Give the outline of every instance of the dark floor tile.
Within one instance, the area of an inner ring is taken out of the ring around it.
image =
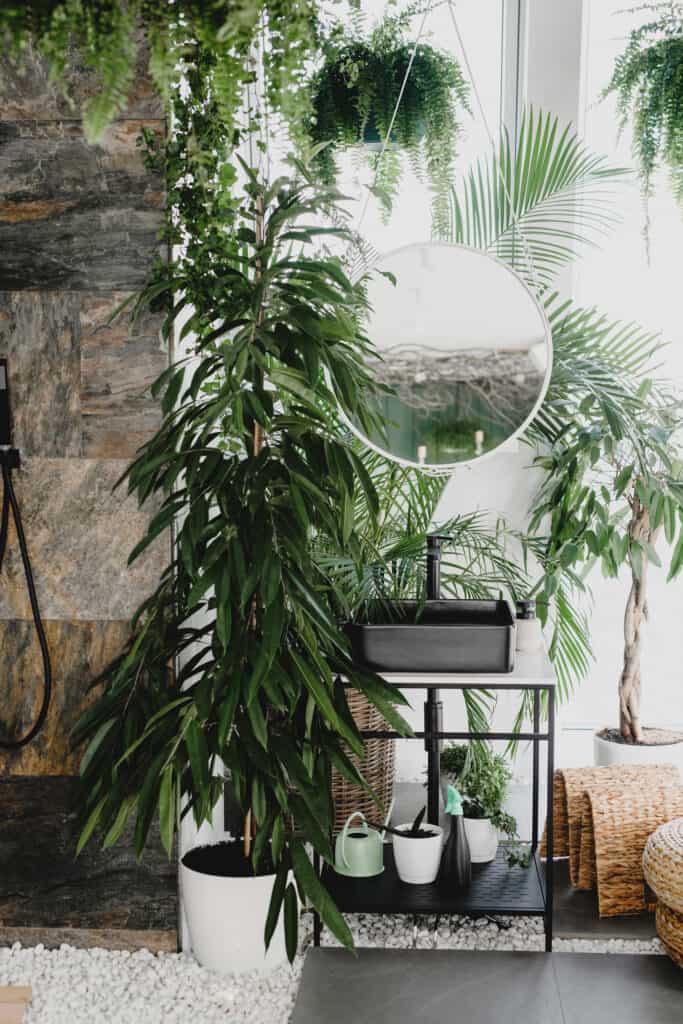
[[[650,913],[604,918],[599,918],[596,892],[578,890],[572,886],[569,877],[569,860],[562,860],[555,863],[554,935],[559,938],[615,939],[636,939],[647,940],[656,936],[654,914]]]
[[[346,951],[334,949],[311,949],[307,955],[292,1024],[381,1024],[500,1024],[503,1020],[529,1024],[563,1024],[551,959],[543,954],[362,949],[355,958]]]
[[[664,956],[648,955],[578,954],[554,954],[552,958],[560,994],[566,1024],[674,1024],[680,1024],[683,1019],[683,972]]]

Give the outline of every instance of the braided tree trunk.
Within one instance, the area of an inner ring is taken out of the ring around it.
[[[640,717],[641,687],[641,632],[648,618],[647,598],[648,558],[644,551],[639,577],[631,564],[632,582],[624,617],[624,662],[619,684],[620,716],[620,732],[625,741],[631,743],[642,743],[642,729]],[[635,494],[629,531],[632,541],[638,541],[644,546],[655,541],[650,525],[649,511],[641,505],[639,498]]]

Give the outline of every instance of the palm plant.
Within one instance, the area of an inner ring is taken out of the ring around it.
[[[435,530],[434,523],[446,485],[444,478],[429,476],[418,470],[397,465],[371,450],[358,446],[358,451],[377,495],[378,509],[375,515],[366,491],[358,491],[354,501],[354,518],[358,547],[345,555],[320,549],[317,556],[322,568],[334,581],[342,602],[338,610],[340,617],[356,621],[373,621],[379,612],[386,612],[394,602],[405,599],[425,600],[426,594],[426,566],[425,557],[427,536]],[[482,511],[450,517],[438,524],[439,533],[449,537],[442,547],[441,584],[444,597],[495,598],[503,591],[514,603],[528,590],[529,581],[518,560],[506,549],[517,540],[499,522],[493,529]],[[485,732],[494,700],[493,694],[465,690],[463,694],[470,730]]]
[[[504,131],[495,154],[478,162],[451,198],[451,240],[482,248],[511,264],[541,294],[553,333],[553,373],[544,403],[528,432],[527,441],[541,449],[535,463],[546,474],[530,512],[529,535],[521,539],[539,574],[531,592],[536,596],[541,617],[552,626],[549,652],[556,668],[560,695],[566,697],[589,669],[591,654],[589,623],[580,601],[586,592],[585,575],[597,556],[612,576],[625,561],[634,575],[626,614],[624,670],[620,682],[621,723],[623,736],[637,739],[639,686],[638,647],[644,608],[644,566],[657,556],[652,544],[654,532],[666,522],[669,539],[677,538],[676,510],[680,492],[672,443],[679,412],[648,379],[648,369],[660,343],[657,336],[636,324],[613,321],[593,308],[583,309],[551,290],[559,271],[610,227],[615,218],[603,202],[625,171],[590,153],[569,128],[560,132],[557,118],[530,111],[523,119],[515,153]],[[669,575],[676,575],[683,562],[683,543],[678,540]],[[520,719],[529,711],[528,702],[522,702]]]

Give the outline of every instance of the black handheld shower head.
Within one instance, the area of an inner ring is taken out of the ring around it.
[[[10,410],[9,379],[8,372],[8,361],[4,358],[0,358],[0,447],[11,447],[12,441]]]

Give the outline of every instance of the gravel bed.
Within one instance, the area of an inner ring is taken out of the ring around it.
[[[304,957],[300,955],[293,964],[268,973],[223,977],[201,967],[187,954],[152,954],[145,950],[134,953],[96,949],[82,950],[65,945],[55,950],[17,945],[0,949],[0,985],[32,985],[33,999],[24,1024],[114,1024],[181,1024],[229,1022],[240,1024],[287,1024],[294,1004]],[[538,918],[498,918],[496,922],[455,917],[443,917],[434,931],[434,919],[420,918],[416,929],[408,917],[357,915],[347,917],[357,945],[390,948],[420,948],[542,951],[543,947],[542,923]],[[593,941],[556,939],[553,947],[559,952],[662,953],[659,940],[644,941],[626,940]],[[310,930],[303,929],[302,952],[311,941]],[[326,944],[336,944],[326,935]]]

